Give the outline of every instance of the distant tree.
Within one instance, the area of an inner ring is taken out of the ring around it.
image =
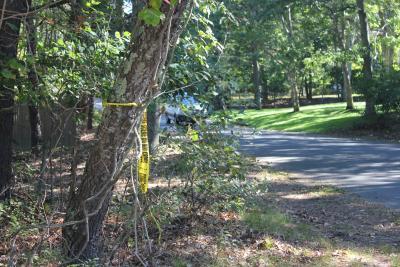
[[[12,177],[12,152],[14,116],[14,104],[15,88],[18,74],[17,69],[18,69],[17,54],[21,23],[28,8],[27,1],[13,0],[0,0],[0,84],[0,172],[0,200],[9,196]]]
[[[366,102],[365,115],[367,116],[376,115],[375,104],[375,97],[371,85],[373,77],[372,70],[372,66],[371,47],[369,34],[368,20],[365,8],[364,0],[357,0],[357,4],[360,26],[360,31],[362,48],[363,62],[363,81],[364,79],[363,85],[366,92]]]

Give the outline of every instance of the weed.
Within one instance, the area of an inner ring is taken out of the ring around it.
[[[186,261],[182,259],[178,258],[174,259],[172,262],[172,266],[175,267],[187,267],[188,265]]]
[[[261,208],[263,209],[258,208],[252,209],[247,211],[242,214],[242,220],[252,229],[257,231],[262,232],[275,236],[282,237],[287,240],[293,240],[297,239],[302,240],[311,240],[313,236],[312,236],[310,227],[305,224],[294,224],[288,216],[273,208],[267,207]]]
[[[400,267],[400,256],[398,255],[394,255],[392,256],[391,257],[391,266],[396,267]]]

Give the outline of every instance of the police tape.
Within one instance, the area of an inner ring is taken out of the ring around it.
[[[138,174],[139,178],[140,188],[143,193],[147,193],[148,189],[148,183],[150,172],[150,166],[149,145],[148,140],[147,119],[147,112],[145,111],[143,115],[141,126],[141,134],[140,132],[142,148],[141,149],[141,155],[138,164]]]
[[[140,189],[143,193],[147,193],[148,189],[148,184],[150,173],[150,160],[149,149],[147,123],[147,114],[146,109],[143,114],[142,120],[140,128],[141,148],[141,153],[138,164],[137,170],[140,187]],[[126,103],[112,103],[103,101],[102,104],[103,107],[138,107],[142,105],[134,102]]]

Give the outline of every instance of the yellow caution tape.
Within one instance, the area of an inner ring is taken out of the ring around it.
[[[138,167],[138,173],[140,186],[141,190],[143,193],[147,193],[148,189],[148,183],[150,172],[150,166],[149,145],[148,140],[147,119],[147,112],[145,111],[143,115],[141,126],[141,134],[142,152],[139,160]]]
[[[141,125],[141,131],[140,136],[142,145],[141,150],[142,152],[138,164],[138,175],[140,186],[140,188],[143,193],[147,193],[148,189],[148,183],[150,172],[150,165],[149,146],[148,142],[147,119],[147,113],[145,110],[144,112]],[[142,105],[136,102],[120,103],[112,103],[104,101],[102,103],[102,107],[139,107]]]

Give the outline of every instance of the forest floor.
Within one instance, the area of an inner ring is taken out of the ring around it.
[[[400,266],[400,214],[394,212],[381,206],[369,203],[350,193],[330,186],[312,186],[294,181],[286,174],[273,171],[262,165],[258,170],[253,172],[249,178],[267,184],[269,190],[263,194],[256,205],[239,212],[208,213],[197,221],[164,234],[174,239],[167,247],[172,259],[170,262],[172,266]]]
[[[287,132],[302,132],[333,135],[337,136],[361,138],[376,139],[381,139],[398,142],[400,141],[400,122],[399,118],[391,115],[386,116],[380,115],[370,119],[363,118],[364,106],[364,102],[355,102],[355,110],[349,111],[345,109],[346,103],[340,103],[316,105],[306,106],[301,108],[301,112],[294,113],[291,108],[272,108],[260,110],[251,109],[240,112],[237,110],[232,110],[232,117],[236,124],[251,127],[257,129],[275,130]]]

